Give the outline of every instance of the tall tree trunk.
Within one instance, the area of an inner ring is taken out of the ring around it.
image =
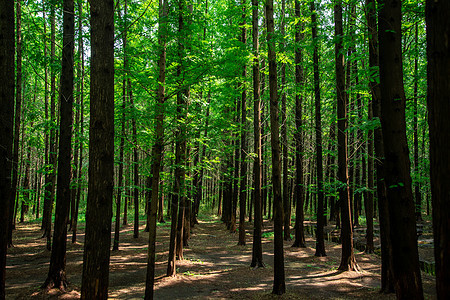
[[[317,205],[317,220],[316,243],[316,249],[315,256],[321,257],[326,255],[324,239],[324,226],[325,220],[324,203],[323,180],[323,168],[322,145],[321,105],[320,90],[319,65],[319,59],[317,33],[317,14],[315,10],[315,5],[314,0],[310,2],[312,29],[313,54],[314,76],[315,108],[315,127],[316,157],[317,191],[318,200]]]
[[[10,213],[9,218],[8,247],[12,247],[12,231],[15,227],[15,220],[14,215],[18,181],[19,157],[19,141],[22,107],[22,45],[21,22],[21,1],[19,0],[16,4],[16,39],[17,43],[16,52],[16,78],[15,113],[13,113],[14,117],[14,133],[13,148],[12,171],[12,187],[10,196],[11,198],[9,211]]]
[[[258,0],[252,0],[252,31],[253,53],[253,93],[254,115],[254,153],[256,153],[254,160],[253,170],[254,174],[254,203],[255,201],[253,235],[252,256],[251,267],[255,268],[264,267],[262,255],[262,243],[261,239],[262,223],[262,216],[261,201],[262,203],[261,186],[262,181],[261,170],[261,120],[260,79],[259,54],[259,41],[258,24],[259,20],[258,13]]]
[[[153,292],[155,272],[156,248],[156,215],[158,208],[158,197],[160,185],[160,175],[162,156],[164,145],[164,123],[163,125],[164,117],[165,88],[166,68],[166,42],[167,28],[168,0],[159,0],[159,22],[158,33],[159,55],[159,66],[158,89],[157,96],[158,102],[156,107],[157,115],[155,127],[155,143],[152,150],[152,172],[152,189],[149,216],[149,231],[148,254],[146,282],[145,295],[145,300],[153,299]]]
[[[288,150],[287,127],[287,116],[286,103],[287,99],[286,94],[286,63],[282,62],[280,67],[281,87],[280,85],[281,93],[281,124],[280,128],[281,134],[282,166],[282,182],[283,214],[284,240],[289,241],[291,240],[290,233],[291,213],[288,190]],[[285,0],[281,0],[281,15],[280,34],[281,36],[280,49],[281,54],[285,52],[285,45],[284,41],[285,33]]]
[[[351,218],[350,193],[349,188],[347,148],[347,127],[346,98],[344,72],[344,60],[342,42],[343,37],[342,16],[342,0],[336,0],[334,7],[335,29],[335,38],[336,82],[337,104],[338,136],[338,179],[343,186],[339,190],[339,199],[341,206],[341,229],[342,249],[341,262],[338,270],[346,271],[358,269],[353,250],[353,234]]]
[[[438,299],[450,299],[450,294],[450,211],[449,186],[450,181],[448,171],[450,166],[448,145],[450,131],[448,119],[450,111],[449,101],[450,97],[450,46],[448,41],[450,30],[450,1],[434,1],[426,0],[427,52],[428,64],[427,68],[428,90],[428,103],[429,117],[428,122],[430,130],[431,189],[432,193],[434,248],[436,264],[436,286]]]
[[[121,133],[119,151],[118,183],[118,188],[116,200],[115,230],[112,250],[114,251],[119,250],[120,226],[120,212],[123,190],[123,177],[124,155],[124,149],[126,130],[126,124],[125,120],[126,114],[127,82],[127,78],[126,73],[128,69],[127,44],[127,28],[126,24],[127,12],[127,0],[125,0],[124,5],[124,10],[123,23],[124,23],[122,35],[124,60],[123,63],[124,73],[122,81],[122,96],[121,129]],[[118,12],[119,18],[121,17],[120,8]]]
[[[385,179],[387,190],[387,199],[389,210],[390,232],[392,247],[392,256],[395,288],[398,299],[423,299],[423,294],[417,245],[414,202],[411,187],[410,164],[406,133],[405,110],[406,102],[403,85],[402,46],[401,35],[401,2],[394,0],[379,1],[381,5],[378,17],[379,27],[379,34],[381,109],[381,121],[383,132],[383,140],[385,155],[384,165],[385,169]]]
[[[55,8],[52,4],[51,9],[51,50],[50,59],[51,63],[50,96],[50,136],[49,155],[49,164],[47,170],[45,186],[45,192],[43,216],[43,231],[44,229],[43,237],[47,237],[47,250],[51,251],[51,226],[53,203],[55,190],[56,172],[57,160],[55,142],[57,138],[56,126],[57,122],[56,111],[56,71],[54,66],[56,42],[55,43],[56,35],[56,24]]]
[[[8,243],[8,236],[11,224],[10,220],[11,202],[13,203],[14,198],[11,194],[12,192],[11,183],[11,172],[13,157],[13,141],[14,119],[14,59],[15,45],[14,22],[14,2],[7,0],[0,0],[0,10],[1,14],[0,23],[0,80],[2,84],[0,84],[0,182],[0,193],[3,198],[0,202],[0,299],[5,299],[6,256]]]
[[[134,188],[133,186],[134,209],[134,223],[133,238],[139,238],[139,187],[138,189],[139,183],[139,159],[138,154],[137,133],[136,118],[133,113],[131,121],[132,125],[133,143],[133,182]],[[127,79],[129,99],[130,99],[130,106],[134,111],[134,103],[132,89],[131,81],[129,77]]]
[[[71,195],[70,185],[72,177],[71,161],[72,147],[73,104],[74,60],[74,35],[75,31],[74,12],[74,0],[64,0],[63,5],[63,36],[61,80],[60,105],[60,123],[59,146],[56,199],[55,220],[54,232],[49,272],[43,287],[48,288],[54,287],[64,289],[67,287],[66,269],[66,256],[67,226],[69,214]]]
[[[79,77],[80,92],[79,96],[80,114],[80,130],[79,134],[82,139],[80,140],[79,145],[79,158],[77,172],[78,170],[78,176],[77,174],[78,182],[76,196],[75,210],[72,222],[72,243],[76,243],[77,233],[77,228],[79,205],[81,196],[82,188],[82,183],[81,185],[83,170],[83,147],[84,119],[84,56],[84,52],[83,39],[82,34],[79,34],[78,39],[78,50],[81,54],[81,57],[79,71]],[[82,0],[77,0],[78,8],[78,32],[81,33],[82,31],[82,22],[83,4]]]
[[[302,60],[302,48],[298,46],[295,49],[295,77],[296,91],[295,98],[296,102],[295,115],[295,122],[296,128],[294,137],[296,149],[295,154],[295,166],[296,170],[294,195],[296,206],[295,238],[292,247],[306,247],[304,229],[304,209],[303,162],[303,156],[302,125],[302,115],[303,93],[304,78]],[[303,22],[300,21],[301,15],[301,4],[300,0],[295,0],[295,18],[300,20],[295,24],[295,43],[299,45],[303,39]]]
[[[421,210],[422,209],[421,204],[422,200],[420,190],[420,183],[418,180],[420,172],[419,163],[418,128],[418,79],[419,81],[418,72],[418,58],[419,54],[418,49],[419,46],[418,41],[418,22],[415,25],[415,39],[414,37],[415,46],[414,71],[414,79],[413,110],[414,114],[413,119],[413,129],[414,131],[413,136],[414,158],[414,172],[417,179],[414,186],[415,190],[414,192],[415,200],[416,221],[422,221]]]
[[[277,82],[277,76],[275,44],[273,0],[267,0],[265,5],[266,9],[267,34],[269,69],[270,106],[271,143],[272,151],[272,176],[274,212],[274,280],[272,293],[278,295],[285,294],[285,289],[284,253],[283,244],[283,205],[281,191],[280,149],[279,134],[279,118]]]
[[[365,252],[369,254],[374,253],[374,229],[373,225],[374,211],[374,190],[374,161],[373,157],[374,153],[374,130],[369,130],[367,138],[368,141],[367,146],[367,168],[368,166],[367,175],[367,187],[368,191],[364,195],[364,201],[366,221],[367,228],[366,231],[366,245]],[[373,105],[371,100],[368,106],[368,118],[369,122],[373,122]]]
[[[90,111],[91,115],[89,141],[89,176],[86,221],[86,234],[83,261],[83,270],[81,292],[81,299],[106,299],[108,295],[108,290],[111,232],[112,202],[114,181],[113,177],[114,169],[114,2],[110,0],[94,0],[90,2],[91,18],[91,66]]]
[[[246,184],[247,180],[247,165],[246,158],[248,150],[247,147],[247,117],[246,113],[247,107],[246,97],[247,97],[245,84],[247,71],[246,70],[246,65],[244,65],[242,72],[243,81],[242,85],[241,110],[241,150],[240,175],[239,179],[240,181],[239,186],[240,190],[239,201],[239,240],[238,245],[245,245],[245,219],[246,211],[247,191],[246,193],[247,188]],[[241,37],[241,42],[244,48],[246,44],[247,34],[245,21],[246,17],[246,0],[241,0],[242,10],[242,20],[243,20],[241,24],[242,28]]]
[[[392,248],[389,233],[390,229],[389,216],[389,211],[387,206],[386,189],[384,178],[384,167],[383,163],[384,157],[384,151],[382,133],[382,128],[379,126],[374,129],[374,143],[376,167],[377,179],[377,190],[380,230],[381,252],[381,259],[382,263],[381,270],[381,292],[386,293],[390,293],[394,292],[392,261]],[[377,16],[376,4],[375,0],[366,0],[366,16],[368,25],[369,37],[369,67],[377,71],[379,66]],[[379,84],[376,77],[370,79],[369,85],[372,96],[372,107],[374,119],[380,119],[381,111],[381,93]],[[375,76],[380,76],[378,71]]]

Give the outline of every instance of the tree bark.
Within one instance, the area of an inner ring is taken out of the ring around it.
[[[384,157],[384,152],[381,123],[374,130],[374,144],[377,179],[377,190],[380,230],[381,252],[381,259],[382,263],[381,270],[381,292],[386,293],[390,293],[394,292],[392,261],[392,248],[389,233],[390,229],[389,216],[389,211],[387,206],[386,189],[384,178],[384,167],[383,163]],[[375,76],[370,80],[369,85],[372,96],[372,100],[373,116],[375,120],[380,119],[381,111],[381,93],[379,84],[377,82],[379,64],[377,20],[376,5],[375,0],[366,0],[367,19],[369,34],[369,67],[375,72]]]
[[[311,14],[313,51],[313,62],[315,105],[315,136],[316,158],[317,190],[317,219],[316,242],[316,249],[315,256],[321,257],[326,255],[324,239],[324,226],[325,220],[324,203],[323,180],[323,168],[322,145],[321,105],[320,90],[319,65],[319,59],[317,33],[317,15],[314,1],[310,1]]]
[[[108,295],[108,290],[111,232],[112,200],[114,182],[113,178],[114,168],[114,2],[110,0],[95,0],[90,2],[91,18],[91,64],[90,111],[91,115],[89,141],[89,176],[86,218],[86,235],[83,260],[83,270],[81,292],[81,299],[106,299]]]
[[[253,235],[252,256],[251,267],[255,268],[264,267],[262,255],[262,243],[261,239],[262,221],[262,213],[261,204],[262,200],[261,189],[262,178],[261,173],[261,113],[260,88],[260,79],[259,56],[259,32],[258,23],[259,19],[258,14],[258,0],[252,0],[252,31],[253,53],[253,93],[254,115],[254,152],[256,155],[254,159],[253,171],[254,173],[254,203],[255,201]]]
[[[338,130],[338,179],[342,187],[339,188],[339,199],[341,206],[341,231],[342,249],[341,262],[338,269],[344,271],[357,270],[358,268],[353,250],[353,234],[351,218],[351,211],[349,185],[348,170],[347,143],[346,129],[347,129],[346,97],[344,71],[344,60],[342,42],[343,35],[342,16],[342,0],[336,0],[334,7],[335,29],[335,36],[336,40],[335,45],[336,75],[337,108]]]
[[[247,108],[247,102],[246,83],[245,85],[247,71],[246,70],[246,65],[244,64],[242,72],[243,81],[242,85],[241,108],[241,152],[240,157],[241,159],[240,164],[239,189],[240,187],[239,204],[239,238],[238,245],[246,245],[245,234],[245,217],[246,213],[247,191],[247,165],[246,158],[248,150],[247,147],[247,129],[248,125],[246,112]],[[245,47],[246,43],[247,35],[246,25],[245,21],[246,17],[246,0],[241,1],[242,8],[241,39],[242,46]]]
[[[406,133],[405,110],[406,102],[403,85],[402,46],[401,35],[401,2],[396,0],[379,1],[381,5],[378,17],[379,27],[380,79],[381,101],[381,121],[383,133],[385,178],[389,211],[390,231],[395,288],[398,299],[423,299],[423,294],[417,245],[414,202],[411,187],[410,164]]]
[[[450,97],[450,47],[449,43],[450,25],[450,3],[446,1],[434,1],[426,0],[427,52],[428,64],[427,68],[428,90],[427,104],[429,112],[428,122],[430,130],[430,159],[433,218],[434,247],[436,264],[436,286],[438,299],[450,299],[450,211],[449,186],[450,179],[448,171],[450,166],[448,142],[450,138],[450,131],[448,118],[450,111],[449,101]]]
[[[284,249],[283,248],[283,205],[281,191],[280,149],[279,134],[279,118],[277,82],[277,76],[275,44],[273,0],[267,0],[265,5],[266,11],[267,34],[269,69],[270,108],[271,143],[272,151],[272,175],[274,214],[274,280],[272,294],[281,295],[285,293]]]
[[[45,192],[42,228],[44,230],[43,237],[47,237],[47,242],[46,246],[49,251],[51,250],[51,227],[53,204],[55,190],[56,172],[57,160],[55,142],[49,142],[49,164],[47,168],[45,187]],[[56,71],[54,66],[56,42],[55,43],[56,29],[56,24],[55,7],[51,5],[51,50],[50,59],[51,63],[50,96],[50,141],[56,141],[57,137],[56,126],[57,126],[56,107]]]
[[[290,232],[291,214],[289,198],[288,185],[289,180],[288,177],[288,150],[287,127],[287,116],[286,103],[287,99],[286,94],[286,63],[282,62],[280,66],[280,75],[281,83],[280,87],[281,93],[281,123],[280,127],[281,135],[282,167],[282,184],[283,218],[283,226],[284,230],[283,233],[284,240],[291,241]],[[281,15],[280,34],[281,36],[280,49],[281,54],[285,52],[285,44],[284,40],[285,34],[285,0],[281,0]]]
[[[0,202],[0,299],[5,299],[6,256],[8,243],[9,226],[11,226],[10,219],[11,203],[14,198],[11,195],[12,191],[11,184],[11,172],[13,157],[13,141],[14,119],[14,59],[15,45],[14,22],[14,2],[7,0],[0,0],[0,80],[2,84],[0,84],[0,193],[3,198]]]
[[[158,100],[156,107],[157,114],[155,128],[155,143],[152,150],[153,163],[152,170],[152,183],[150,208],[149,212],[149,231],[148,254],[146,282],[145,295],[146,300],[153,299],[153,294],[155,271],[156,249],[156,216],[158,208],[158,202],[160,182],[160,174],[163,150],[164,148],[164,123],[163,125],[164,117],[165,88],[166,68],[166,42],[167,28],[168,0],[159,0],[159,23],[158,32],[159,56],[159,61],[158,65],[159,69],[157,98]]]
[[[124,23],[122,35],[123,49],[123,53],[124,57],[123,63],[124,73],[122,81],[122,103],[121,110],[122,108],[121,119],[121,133],[119,151],[118,183],[118,187],[116,201],[115,229],[115,231],[112,250],[114,251],[119,250],[120,228],[120,212],[123,190],[123,177],[124,155],[124,148],[126,132],[126,124],[125,120],[126,114],[126,104],[127,92],[126,73],[128,69],[127,46],[127,28],[126,24],[127,10],[127,0],[124,0],[124,10],[123,23]],[[120,9],[118,12],[120,18],[121,16]]]
[[[72,243],[76,243],[77,233],[77,228],[79,205],[81,197],[82,187],[81,180],[82,182],[83,166],[83,138],[79,142],[79,158],[77,172],[78,170],[78,176],[77,174],[78,182],[76,196],[75,210],[72,221]],[[81,58],[79,70],[79,76],[82,78],[79,78],[80,92],[79,96],[80,98],[79,102],[80,108],[80,131],[79,133],[80,137],[83,137],[84,131],[84,71],[84,53],[83,38],[81,34],[79,34],[78,39],[78,51],[81,52]],[[82,22],[83,2],[80,0],[78,0],[78,32],[81,33],[82,31]]]
[[[295,239],[294,240],[293,247],[306,247],[304,229],[304,202],[303,155],[302,126],[302,117],[303,91],[304,79],[302,55],[302,49],[299,45],[303,39],[303,23],[301,20],[301,5],[300,0],[295,0],[295,18],[300,20],[295,24],[295,41],[296,45],[295,52],[295,77],[296,91],[295,98],[296,102],[295,115],[295,120],[296,130],[294,136],[296,148],[295,155],[295,165],[296,171],[294,193],[294,197],[296,205]]]
[[[43,287],[48,289],[55,287],[63,290],[67,287],[66,268],[66,252],[67,232],[71,195],[70,185],[72,177],[71,161],[72,147],[73,104],[74,60],[74,35],[75,31],[74,12],[74,0],[64,0],[63,5],[63,37],[60,102],[60,125],[58,166],[57,175],[57,184],[54,233],[51,253],[49,273]]]

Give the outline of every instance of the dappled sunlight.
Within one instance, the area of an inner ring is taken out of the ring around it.
[[[249,268],[252,257],[252,237],[247,237],[245,246],[237,245],[238,235],[229,233],[221,222],[207,222],[199,219],[199,224],[192,228],[192,232],[188,247],[184,247],[184,259],[176,261],[177,275],[173,277],[166,277],[170,228],[158,227],[156,247],[155,278],[155,299],[215,299],[260,297],[264,299],[271,299],[270,293],[273,282],[273,238],[262,238],[263,261],[266,268]],[[368,295],[374,300],[380,281],[380,264],[379,257],[373,254],[355,253],[356,258],[362,272],[337,272],[340,261],[341,245],[329,242],[325,242],[327,257],[315,257],[315,238],[307,235],[305,248],[291,248],[293,241],[284,241],[286,284],[288,299],[308,299],[308,293],[320,294],[325,298],[337,299],[343,295]],[[12,298],[29,299],[20,295],[30,295],[35,294],[34,298],[43,299],[43,292],[38,288],[45,280],[49,268],[50,252],[45,249],[46,240],[40,238],[41,233],[38,226],[21,226],[15,233],[15,242],[17,246],[8,252],[7,278],[6,282],[7,292]],[[148,233],[142,232],[146,226],[143,220],[139,239],[133,238],[132,226],[126,226],[121,229],[119,251],[111,251],[109,283],[109,299],[133,299],[142,298],[144,294],[147,269]],[[71,290],[51,296],[60,299],[78,299],[81,282],[83,252],[82,237],[79,244],[67,243],[67,274]],[[265,223],[265,230],[270,232],[273,224]],[[84,226],[77,236],[84,237]],[[430,279],[429,286],[434,283]]]

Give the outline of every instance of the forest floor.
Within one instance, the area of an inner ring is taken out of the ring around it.
[[[292,240],[284,243],[286,283],[286,294],[281,297],[271,295],[273,279],[273,233],[273,225],[270,221],[264,220],[263,257],[266,268],[250,269],[252,246],[252,227],[247,223],[246,246],[237,246],[238,234],[227,231],[224,224],[217,219],[202,220],[193,228],[189,245],[184,252],[184,260],[177,262],[177,277],[165,277],[167,263],[170,226],[169,222],[158,225],[156,268],[155,299],[395,299],[395,295],[384,295],[379,293],[380,283],[380,257],[375,254],[366,254],[355,250],[356,259],[361,270],[357,272],[337,272],[340,260],[341,245],[326,241],[327,257],[315,257],[315,242],[312,236],[307,236],[307,248],[291,248]],[[17,229],[14,233],[14,247],[8,250],[6,286],[6,299],[78,299],[80,295],[84,233],[84,222],[79,225],[78,243],[74,244],[67,242],[67,276],[70,283],[68,290],[64,292],[55,289],[46,291],[40,289],[46,278],[49,266],[50,252],[45,249],[45,239],[40,238],[42,234],[37,223],[17,223]],[[138,239],[133,239],[133,225],[123,226],[121,230],[119,251],[111,252],[109,287],[109,299],[142,299],[145,291],[148,234],[143,232],[144,224],[142,220],[140,235]],[[422,272],[425,299],[435,299],[435,277]]]

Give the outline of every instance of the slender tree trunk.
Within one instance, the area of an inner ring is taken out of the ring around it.
[[[8,236],[10,231],[11,221],[10,214],[11,208],[14,198],[11,194],[12,190],[11,172],[13,157],[13,141],[14,119],[14,59],[15,45],[14,22],[14,2],[7,0],[0,0],[0,11],[2,16],[0,20],[0,80],[2,84],[0,84],[0,178],[0,193],[3,198],[0,202],[0,299],[5,299],[6,255],[9,242]]]
[[[261,173],[261,120],[260,79],[259,54],[259,32],[258,24],[259,20],[258,13],[259,0],[252,0],[252,31],[253,53],[254,57],[253,62],[252,74],[253,82],[254,126],[254,153],[255,153],[253,169],[254,175],[254,200],[255,204],[254,215],[253,240],[252,249],[252,256],[251,267],[255,268],[264,267],[262,252],[262,238],[261,234],[262,228],[262,213],[261,204],[262,200],[261,189],[262,178]]]
[[[382,264],[381,269],[381,292],[386,293],[394,293],[392,261],[392,251],[389,233],[390,224],[389,221],[389,211],[387,206],[386,189],[384,178],[384,167],[383,163],[384,157],[384,151],[382,133],[382,129],[379,125],[374,131],[374,144],[377,179],[377,191],[380,229],[381,255]],[[377,71],[379,66],[378,39],[376,5],[375,0],[366,0],[366,9],[369,34],[369,67]],[[377,78],[375,77],[370,80],[369,85],[372,96],[372,106],[374,119],[380,119],[381,111],[381,93]],[[380,74],[376,73],[377,77]]]
[[[422,200],[420,190],[420,183],[418,180],[420,172],[419,163],[418,128],[418,73],[418,58],[419,54],[418,49],[418,22],[415,25],[415,43],[416,51],[414,61],[414,80],[413,109],[414,113],[413,120],[413,127],[414,131],[413,136],[414,158],[414,172],[417,179],[414,185],[415,191],[414,190],[415,201],[416,221],[422,221],[421,210],[422,209],[421,204]]]
[[[344,62],[342,42],[343,37],[342,16],[342,4],[341,0],[337,0],[334,7],[335,29],[335,36],[336,40],[335,47],[336,71],[337,112],[338,126],[338,179],[344,187],[339,188],[339,199],[341,206],[341,228],[342,250],[341,262],[339,268],[341,271],[358,270],[353,250],[353,234],[351,218],[350,193],[349,188],[347,148],[347,140],[346,131],[347,127],[346,98],[344,74]]]
[[[317,208],[317,220],[316,243],[316,249],[315,256],[321,257],[326,255],[324,239],[324,226],[325,220],[324,203],[323,180],[323,168],[322,145],[321,105],[320,90],[319,65],[319,61],[317,33],[317,14],[315,10],[315,5],[314,0],[310,2],[312,17],[311,15],[312,29],[312,39],[314,51],[313,52],[314,78],[315,104],[315,128],[316,156],[317,192],[318,199]]]
[[[290,233],[290,207],[288,191],[288,151],[287,128],[287,116],[286,103],[287,99],[286,94],[286,63],[282,62],[280,66],[280,75],[281,83],[280,87],[281,93],[281,124],[280,128],[281,134],[282,167],[282,190],[283,206],[284,210],[283,212],[284,240],[289,241],[291,240]],[[285,33],[285,0],[281,0],[281,15],[280,34],[282,38],[280,44],[280,52],[283,53],[285,52],[285,45],[284,41]]]
[[[281,191],[280,149],[279,134],[278,103],[277,76],[274,28],[274,19],[273,0],[267,0],[265,5],[266,11],[267,34],[269,69],[270,106],[271,143],[272,151],[272,180],[274,199],[274,261],[274,280],[272,293],[278,295],[285,294],[285,288],[284,256],[283,241],[283,205]]]
[[[113,177],[114,169],[114,36],[114,4],[112,0],[94,0],[90,2],[91,18],[91,45],[92,49],[91,64],[90,113],[89,176],[86,218],[86,234],[83,261],[83,268],[81,292],[81,299],[106,299],[108,295],[108,290],[111,232],[112,202],[114,181]]]
[[[160,174],[163,150],[164,146],[164,129],[163,125],[164,117],[165,88],[166,68],[166,39],[168,8],[168,0],[159,0],[159,22],[158,33],[159,55],[159,66],[158,89],[157,96],[158,102],[156,107],[157,115],[155,127],[156,138],[152,151],[153,164],[152,169],[152,189],[149,216],[149,231],[148,254],[146,282],[145,295],[145,300],[153,299],[153,294],[155,271],[156,249],[156,215],[158,208],[158,200],[160,184]]]
[[[302,48],[299,46],[295,47],[295,77],[296,91],[295,98],[296,102],[295,115],[295,121],[296,129],[294,137],[296,146],[295,157],[295,166],[296,170],[294,195],[296,206],[295,240],[292,246],[295,247],[306,247],[305,241],[304,226],[304,188],[303,183],[304,179],[303,168],[303,152],[302,129],[302,115],[303,93],[304,77],[302,61]],[[303,39],[303,23],[300,21],[295,24],[295,43],[298,45],[300,44]],[[300,0],[295,0],[295,17],[300,20],[301,16],[301,4]]]
[[[423,299],[423,294],[417,245],[414,202],[411,187],[410,164],[406,133],[405,110],[406,103],[403,85],[403,75],[401,37],[401,2],[394,0],[379,1],[381,5],[378,17],[379,25],[380,80],[381,100],[381,122],[383,130],[383,140],[385,155],[384,165],[385,169],[385,179],[387,190],[387,199],[389,210],[390,232],[392,247],[392,256],[395,288],[398,299]]]
[[[133,144],[133,179],[134,185],[133,189],[134,207],[134,223],[133,238],[139,238],[139,187],[138,189],[139,183],[139,163],[138,154],[137,133],[136,118],[133,116],[131,120],[132,124]],[[128,87],[128,91],[130,102],[130,107],[134,110],[134,103],[132,89],[131,81],[129,77],[127,79]]]
[[[43,287],[48,289],[53,287],[64,289],[67,287],[66,269],[66,255],[67,227],[69,214],[71,194],[70,185],[72,177],[71,161],[72,147],[73,104],[74,60],[74,35],[75,31],[74,12],[74,0],[64,0],[63,5],[63,39],[62,58],[61,81],[60,104],[60,123],[59,146],[56,199],[55,220],[54,232],[49,272]]]
[[[242,72],[243,81],[242,85],[241,108],[241,151],[240,158],[241,156],[240,169],[239,186],[240,190],[239,197],[239,240],[238,245],[246,245],[245,236],[245,219],[246,211],[247,191],[246,193],[247,185],[246,186],[247,178],[247,165],[246,158],[248,150],[247,147],[247,114],[246,116],[247,105],[246,98],[247,98],[245,81],[247,72],[246,69],[246,65],[244,65]],[[246,17],[246,0],[241,0],[242,10],[242,20],[243,20],[241,24],[242,28],[241,37],[241,41],[244,47],[246,46],[247,33],[245,21]]]
[[[431,177],[431,185],[433,212],[433,218],[434,248],[436,264],[436,286],[438,299],[450,299],[450,222],[449,175],[448,171],[450,166],[448,145],[450,129],[448,119],[450,111],[449,103],[450,95],[450,47],[448,40],[450,29],[450,3],[446,1],[434,1],[426,0],[427,41],[427,52],[428,64],[427,68],[428,92],[427,104],[429,112],[430,143]]]
[[[123,15],[124,28],[122,33],[123,49],[124,60],[123,65],[124,69],[124,73],[122,81],[122,98],[121,129],[121,133],[119,151],[118,183],[118,188],[116,200],[115,230],[112,250],[114,251],[119,250],[120,226],[120,212],[123,190],[123,176],[124,154],[124,147],[126,132],[126,124],[125,120],[126,114],[126,100],[127,96],[126,89],[127,91],[126,80],[126,73],[128,69],[127,44],[127,32],[126,28],[127,6],[127,0],[125,0],[124,5],[124,17]],[[118,12],[120,17],[120,9]]]
[[[50,136],[49,155],[49,163],[46,176],[44,205],[43,216],[43,231],[44,229],[43,237],[47,237],[47,250],[51,251],[51,224],[55,187],[57,162],[55,142],[57,138],[56,126],[57,122],[56,111],[56,73],[54,65],[56,44],[55,40],[56,38],[55,11],[55,7],[51,5],[51,55],[50,59],[51,61],[50,98]]]
[[[82,0],[77,0],[78,8],[78,30],[79,34],[78,39],[78,50],[81,54],[81,58],[79,70],[79,81],[80,88],[79,92],[80,117],[80,130],[79,134],[82,139],[80,140],[79,145],[79,158],[77,172],[78,170],[78,182],[76,196],[75,211],[73,216],[72,225],[72,243],[76,243],[77,234],[77,230],[78,214],[80,201],[82,190],[83,159],[83,147],[84,121],[84,59],[84,50],[82,33],[82,20],[83,4]]]
[[[10,196],[11,198],[9,211],[10,213],[9,218],[8,247],[12,247],[12,231],[15,227],[15,220],[14,215],[18,181],[19,157],[19,138],[21,118],[22,104],[22,45],[21,22],[21,1],[19,0],[16,4],[16,35],[17,47],[15,48],[16,52],[16,88],[15,101],[14,126],[13,152],[12,167],[12,187]]]

